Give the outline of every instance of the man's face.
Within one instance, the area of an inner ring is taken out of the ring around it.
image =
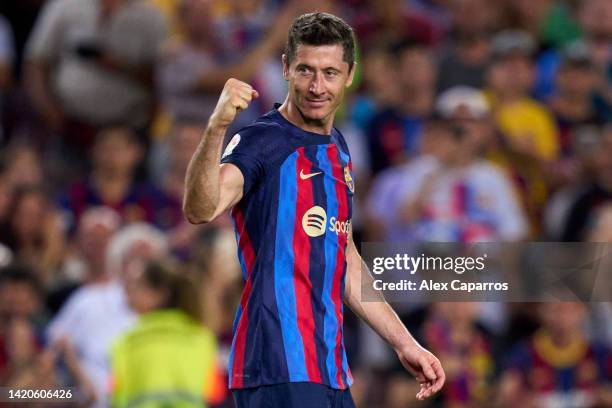
[[[352,82],[354,69],[349,71],[349,65],[343,58],[344,52],[341,45],[331,45],[315,46],[299,44],[293,61],[288,66],[286,55],[283,56],[283,76],[289,83],[289,93],[291,102],[296,106],[306,123],[323,124],[327,123],[332,119],[335,112],[342,100],[346,89]]]

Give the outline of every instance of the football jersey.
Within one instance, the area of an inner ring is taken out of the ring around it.
[[[243,197],[230,212],[235,224],[239,258],[245,283],[234,323],[234,335],[229,358],[229,387],[235,389],[290,382],[312,382],[324,384],[337,389],[344,389],[352,385],[343,339],[343,303],[346,268],[345,255],[352,214],[352,199],[354,188],[350,155],[344,138],[335,128],[329,136],[306,131],[292,124],[275,109],[234,135],[226,147],[221,162],[237,165],[244,177]]]

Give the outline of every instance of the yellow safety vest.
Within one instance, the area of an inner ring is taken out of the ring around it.
[[[122,336],[113,347],[111,355],[112,373],[112,407],[123,408],[188,408],[199,407],[204,408],[207,395],[215,386],[215,363],[217,351],[216,341],[212,333],[180,310],[172,309],[153,311],[142,316],[137,325],[130,331]]]

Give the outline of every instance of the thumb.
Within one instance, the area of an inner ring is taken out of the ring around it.
[[[259,97],[259,94],[257,90],[253,89],[252,92],[252,98],[255,99]]]

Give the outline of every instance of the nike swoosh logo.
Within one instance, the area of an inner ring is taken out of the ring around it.
[[[308,174],[304,174],[303,169],[300,172],[300,179],[302,180],[306,180],[317,175],[322,174],[322,172],[317,172]]]

